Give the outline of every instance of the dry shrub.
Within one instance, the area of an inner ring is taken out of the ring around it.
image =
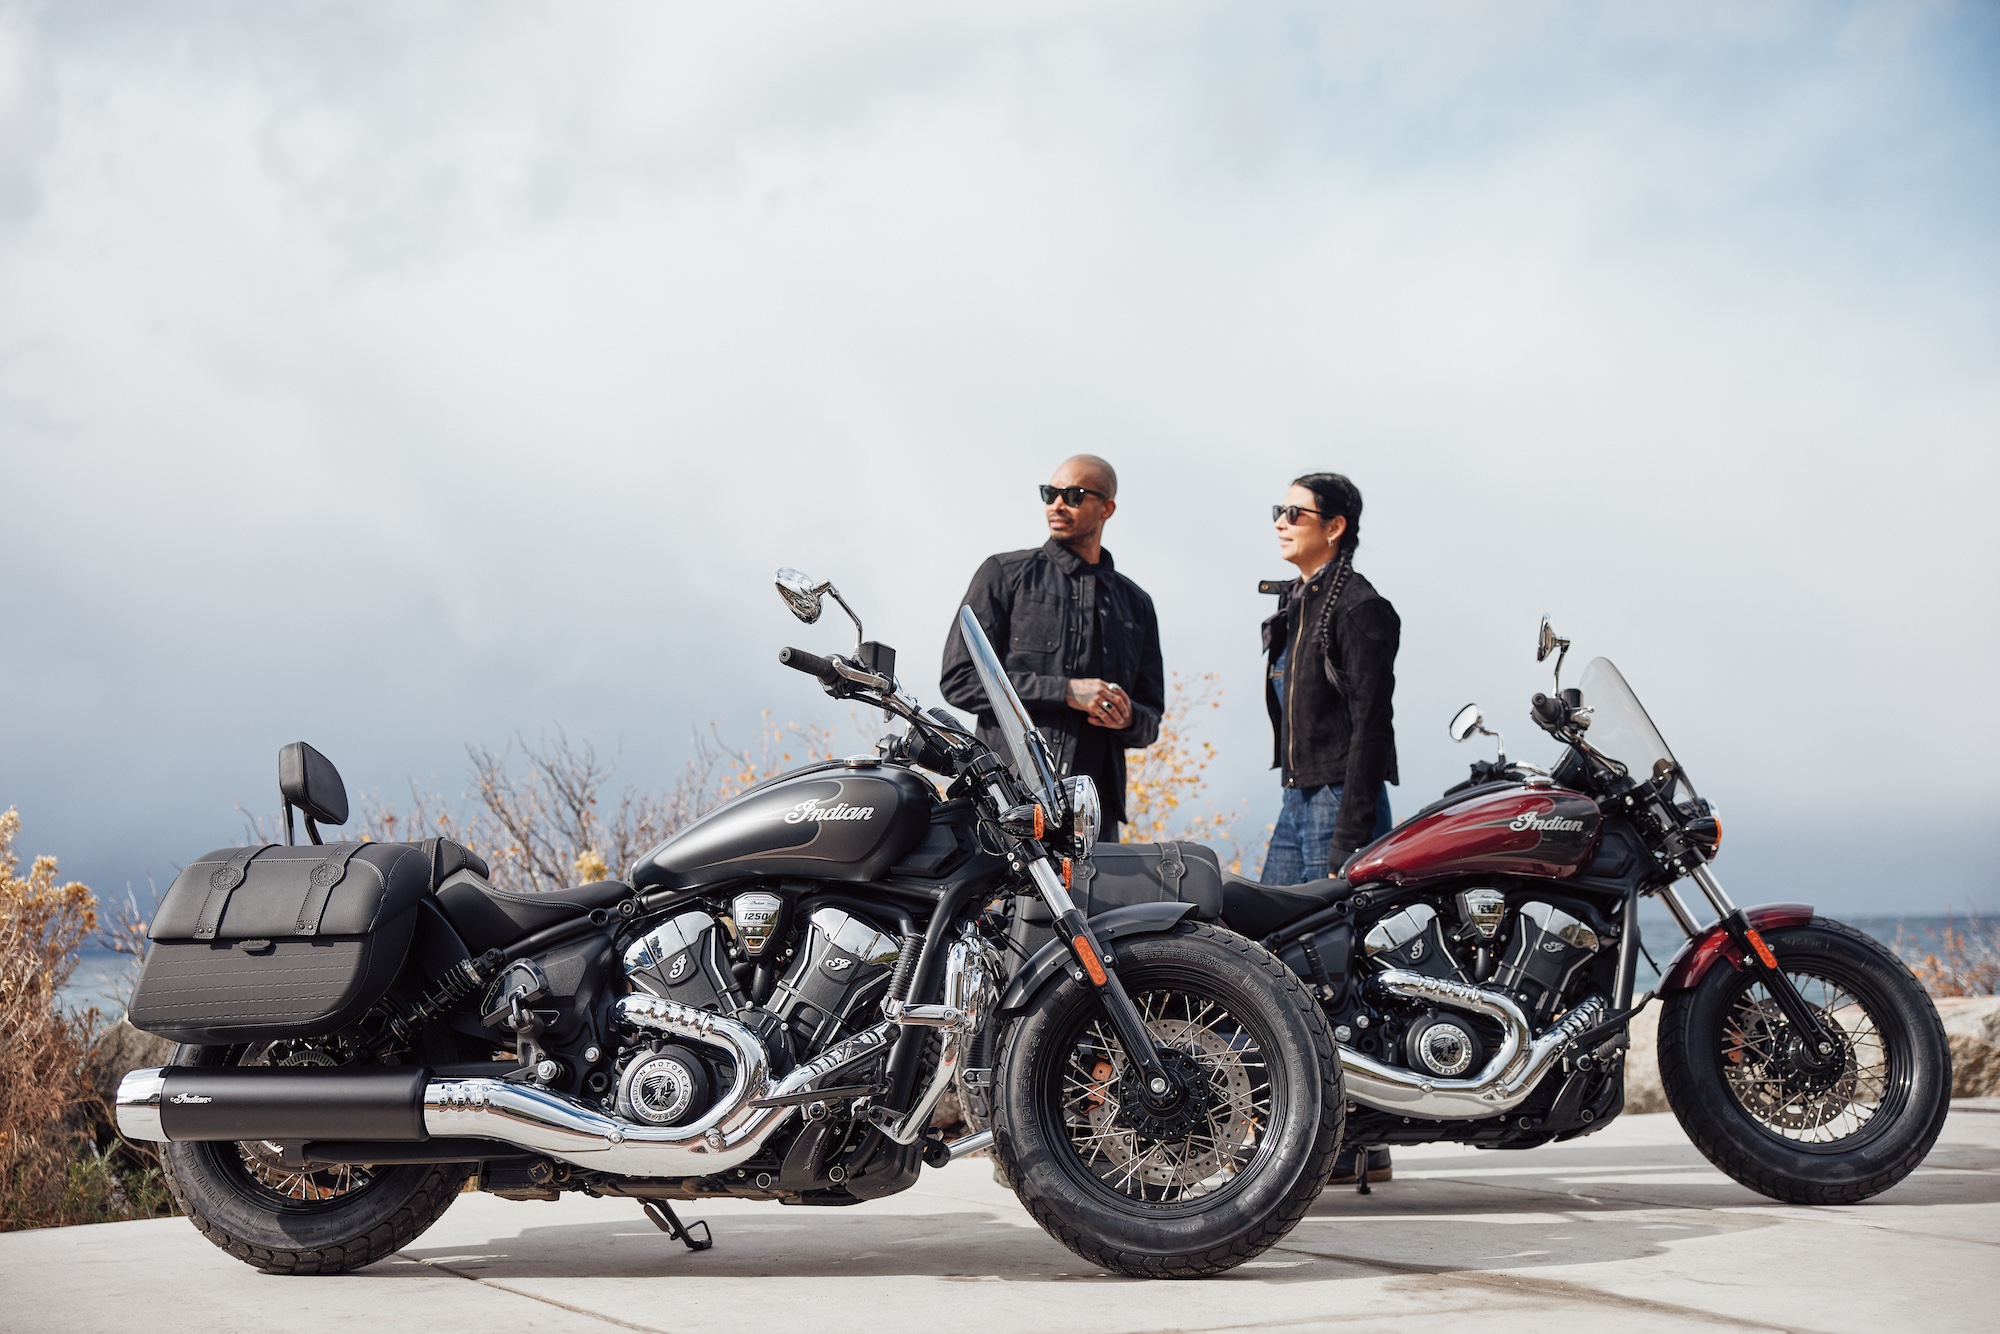
[[[1994,924],[1973,916],[1967,919],[1968,930],[1959,928],[1949,916],[1942,929],[1925,929],[1920,937],[1899,923],[1892,949],[1911,966],[1913,972],[1931,995],[1939,997],[1989,996],[2000,993],[2000,954]]]
[[[73,1014],[61,1007],[60,996],[77,966],[79,950],[98,932],[97,903],[90,889],[79,882],[58,883],[55,857],[34,857],[26,877],[18,875],[19,857],[13,848],[21,826],[17,811],[0,812],[0,1052],[5,1054],[9,1076],[0,1082],[0,1230],[64,1225],[149,1215],[161,1211],[163,1196],[155,1166],[115,1139],[96,1079],[92,1057],[102,1018],[94,1008]]]
[[[675,782],[662,791],[627,789],[613,801],[606,792],[616,771],[616,759],[602,756],[591,741],[573,741],[564,731],[535,745],[518,738],[497,751],[483,745],[468,746],[474,792],[457,806],[412,781],[407,803],[391,803],[371,794],[360,798],[353,837],[416,841],[435,836],[448,837],[478,852],[490,865],[493,884],[517,892],[542,891],[621,876],[635,859],[683,826],[750,787],[807,760],[832,759],[832,729],[797,723],[778,724],[766,711],[758,748],[742,751],[725,744],[716,725],[696,737],[695,752]],[[263,824],[251,816],[252,838],[265,842]]]
[[[1233,873],[1242,873],[1243,849],[1233,838],[1234,825],[1243,812],[1216,812],[1211,806],[1198,814],[1188,814],[1206,798],[1207,772],[1217,752],[1212,742],[1194,740],[1194,729],[1204,712],[1218,709],[1223,692],[1215,672],[1189,678],[1173,673],[1156,743],[1143,751],[1127,752],[1126,824],[1121,834],[1121,842],[1196,840],[1228,846],[1230,854],[1224,865]]]

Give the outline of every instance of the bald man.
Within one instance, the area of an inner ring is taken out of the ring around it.
[[[1010,679],[1056,756],[1064,774],[1088,774],[1097,784],[1105,813],[1101,840],[1117,841],[1125,814],[1125,750],[1145,748],[1157,741],[1164,702],[1164,674],[1156,614],[1150,596],[1119,571],[1102,543],[1103,526],[1116,511],[1117,477],[1109,462],[1086,453],[1066,459],[1040,491],[1050,538],[1040,547],[992,556],[979,567],[964,598],[999,653]],[[977,715],[981,738],[1002,755],[1007,753],[967,650],[955,632],[947,640],[940,686],[949,704]]]

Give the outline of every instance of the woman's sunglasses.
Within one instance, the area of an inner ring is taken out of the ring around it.
[[[1323,512],[1296,505],[1274,505],[1271,512],[1273,521],[1282,519],[1289,525],[1297,525],[1300,514],[1310,514],[1324,518]]]
[[[1102,499],[1111,499],[1106,493],[1078,485],[1063,487],[1045,484],[1038,487],[1044,504],[1054,504],[1059,497],[1069,508],[1075,508],[1081,505],[1085,496],[1096,496]]]

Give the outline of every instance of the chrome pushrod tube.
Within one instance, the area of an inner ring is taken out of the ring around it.
[[[1378,975],[1377,982],[1393,993],[1489,1016],[1501,1023],[1506,1034],[1500,1048],[1477,1075],[1466,1079],[1440,1078],[1389,1065],[1343,1047],[1340,1052],[1348,1099],[1376,1110],[1436,1120],[1485,1118],[1506,1113],[1524,1101],[1576,1037],[1600,1021],[1606,1011],[1602,998],[1593,996],[1577,1004],[1561,1021],[1540,1037],[1531,1039],[1528,1019],[1517,1003],[1503,993],[1400,970],[1390,970]]]

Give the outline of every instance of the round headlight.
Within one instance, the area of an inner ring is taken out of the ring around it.
[[[1064,782],[1065,799],[1070,817],[1070,825],[1074,851],[1079,855],[1087,855],[1089,849],[1097,840],[1101,825],[1101,803],[1094,780],[1085,774],[1067,778]]]

